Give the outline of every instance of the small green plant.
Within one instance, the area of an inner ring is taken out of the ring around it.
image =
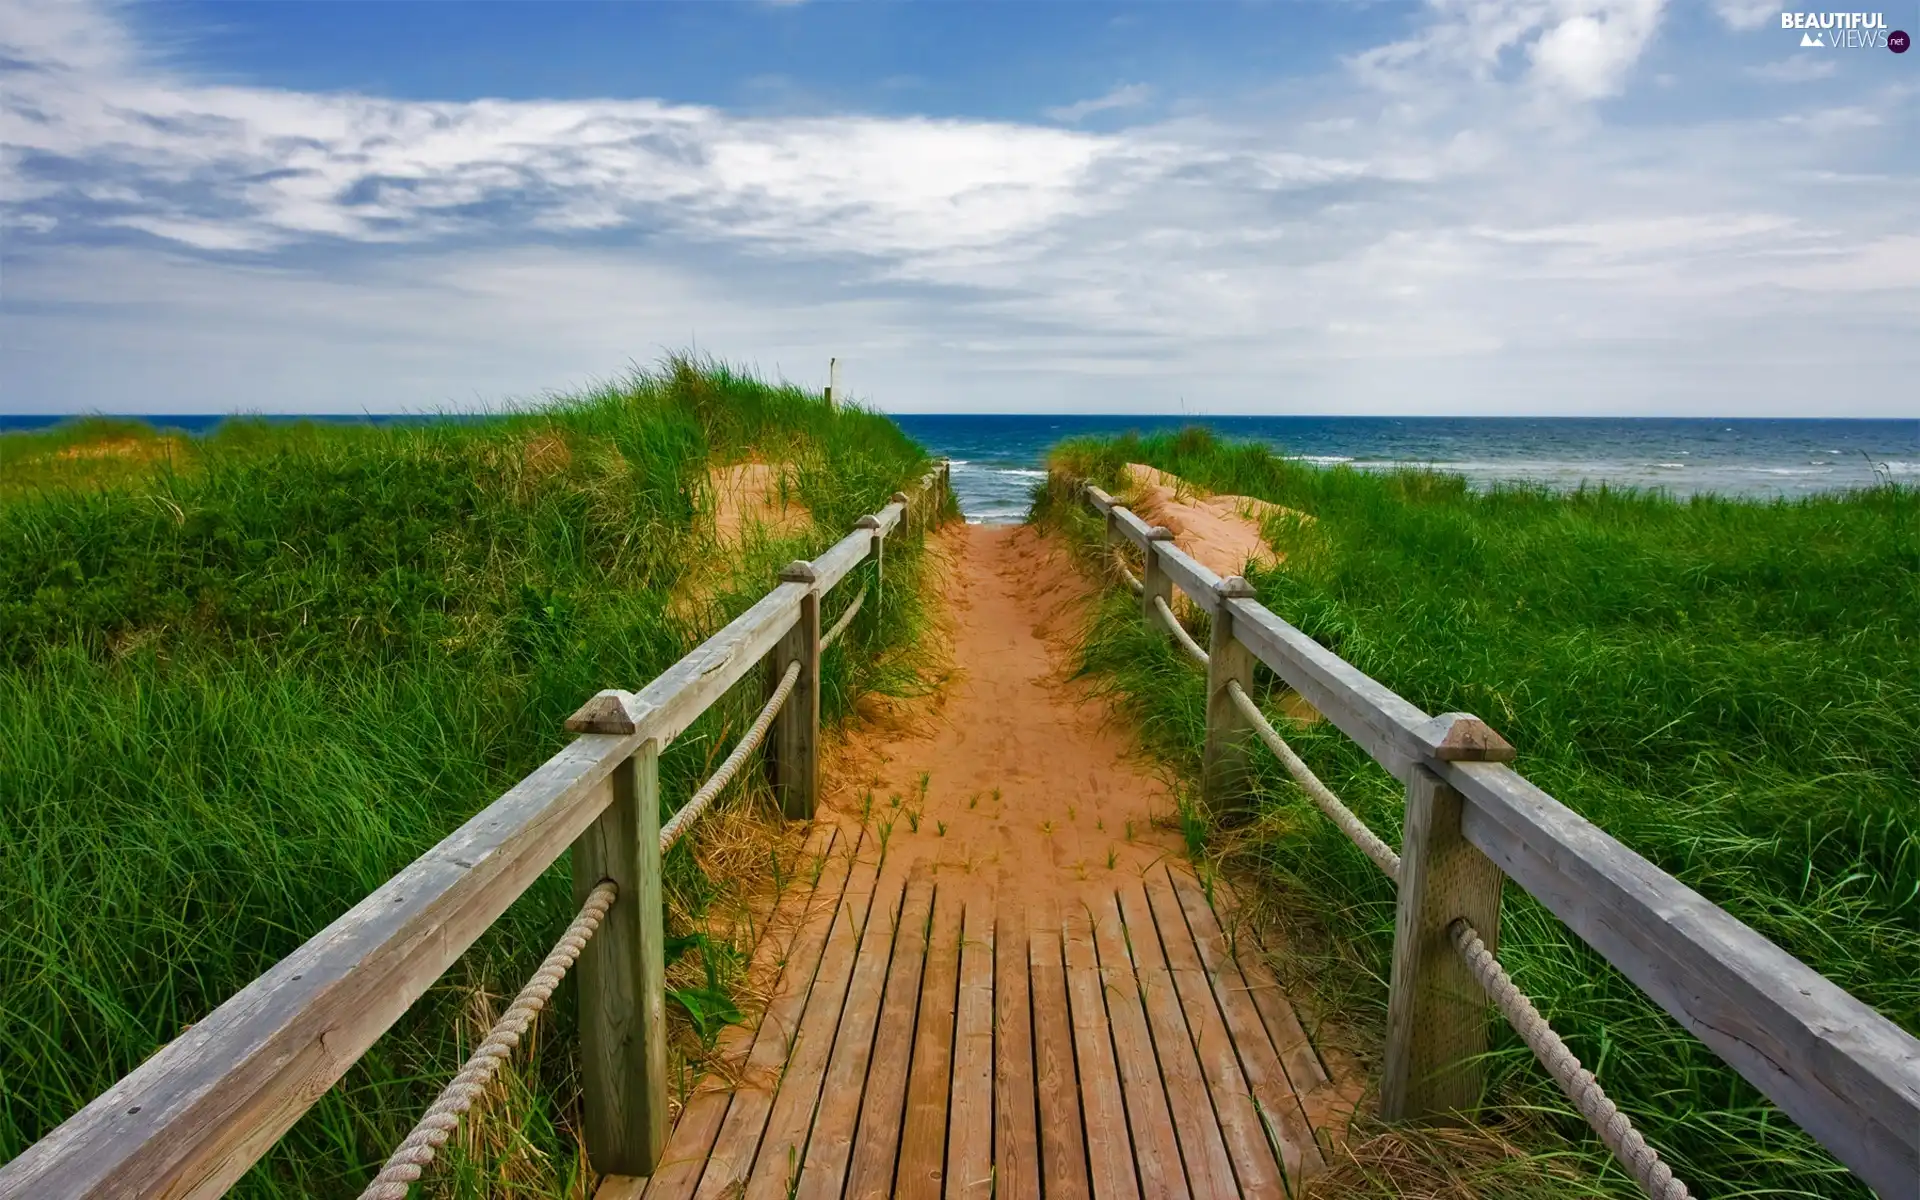
[[[745,1019],[720,979],[717,962],[731,951],[720,948],[704,932],[667,939],[665,947],[669,963],[693,948],[700,950],[706,985],[695,988],[668,988],[665,994],[686,1013],[704,1049],[711,1051],[721,1030]]]
[[[980,797],[980,793],[976,791],[970,795],[967,806],[969,810],[973,810],[977,808]]]
[[[1067,815],[1070,822],[1078,817],[1075,806],[1071,805],[1067,805]]]
[[[1117,849],[1110,846],[1107,856],[1107,869],[1111,871],[1116,867],[1118,859]]]
[[[1051,820],[1046,820],[1041,823],[1039,827],[1043,835],[1048,836],[1052,836],[1056,828],[1055,823]]]
[[[943,821],[937,821],[936,826],[937,836],[944,837],[947,831],[947,824]]]
[[[909,824],[910,832],[917,832],[919,827],[921,816],[921,810],[917,807],[906,809],[905,814]]]

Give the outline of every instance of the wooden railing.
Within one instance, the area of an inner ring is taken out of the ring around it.
[[[1431,717],[1267,610],[1238,576],[1223,580],[1098,487],[1082,486],[1085,497],[1106,519],[1108,543],[1129,543],[1143,555],[1141,575],[1126,574],[1149,624],[1178,639],[1209,671],[1202,798],[1216,812],[1248,803],[1246,756],[1255,740],[1248,708],[1233,695],[1252,691],[1254,661],[1263,664],[1408,787],[1400,862],[1369,855],[1398,878],[1398,909],[1382,1087],[1382,1115],[1389,1119],[1437,1116],[1477,1104],[1488,1037],[1488,1004],[1480,987],[1450,943],[1452,931],[1467,927],[1497,952],[1501,883],[1510,878],[1535,898],[1884,1198],[1920,1196],[1920,1041],[1538,788],[1507,765],[1513,748],[1470,713]],[[1169,606],[1175,587],[1212,618],[1212,648],[1203,651],[1179,626]]]
[[[870,556],[882,568],[884,539],[911,514],[944,512],[949,478],[942,462],[920,482],[917,500],[902,494],[810,563],[794,563],[766,596],[637,693],[603,691],[566,722],[576,738],[500,798],[0,1170],[0,1198],[219,1196],[253,1165],[525,890],[570,847],[577,899],[611,880],[617,896],[578,960],[583,1104],[591,1165],[601,1174],[648,1175],[665,1143],[666,1099],[658,753],[737,683],[761,670],[769,693],[787,689],[764,743],[768,776],[788,817],[811,817],[816,801],[821,599]]]

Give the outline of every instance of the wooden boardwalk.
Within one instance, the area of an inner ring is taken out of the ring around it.
[[[1050,1197],[1285,1196],[1323,1163],[1301,1098],[1327,1083],[1327,1074],[1286,999],[1262,967],[1235,960],[1206,894],[1181,865],[1108,872],[1077,887],[1071,899],[1023,897],[1017,879],[991,881],[894,852],[882,864],[875,838],[822,821],[808,846],[819,873],[784,896],[760,951],[777,981],[757,1026],[735,1026],[721,1045],[721,1068],[696,1086],[679,1116],[662,1165],[649,1180],[610,1178],[597,1194],[604,1200],[683,1197]]]

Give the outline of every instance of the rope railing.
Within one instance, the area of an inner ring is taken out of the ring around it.
[[[1592,1073],[1585,1069],[1524,993],[1520,991],[1468,921],[1458,918],[1448,926],[1452,943],[1489,997],[1546,1070],[1645,1193],[1654,1200],[1688,1200],[1689,1191],[1606,1094]]]
[[[502,1062],[508,1059],[598,928],[617,896],[617,885],[605,879],[591,891],[583,907],[538,970],[486,1036],[454,1079],[446,1086],[361,1195],[360,1200],[406,1200],[411,1184],[417,1181],[475,1102],[483,1095]]]
[[[722,764],[660,830],[661,852],[669,850],[690,825],[700,817],[711,803],[725,788],[755,749],[760,745],[778,712],[792,691],[801,673],[801,664],[796,661],[788,666],[778,686],[747,732]]]
[[[476,1100],[483,1093],[502,1061],[509,1057],[603,919],[618,893],[613,881],[602,881],[592,892],[581,911],[548,958],[476,1050],[465,1067],[441,1093],[362,1195],[359,1200],[403,1200]],[[718,768],[659,832],[663,854],[705,812],[759,745],[800,677],[801,663],[790,663],[775,691],[744,736]]]
[[[821,647],[823,651],[830,646],[843,634],[862,607],[867,594],[867,589],[863,587],[850,602],[831,628],[821,639]]]
[[[1586,1070],[1529,999],[1517,987],[1468,921],[1458,918],[1449,925],[1450,940],[1485,993],[1607,1147],[1652,1200],[1689,1200],[1690,1192],[1607,1095],[1591,1071]],[[1231,702],[1301,788],[1352,843],[1390,879],[1399,882],[1402,858],[1326,786],[1291,748],[1237,680],[1226,685]],[[1153,609],[1185,651],[1204,666],[1211,658],[1183,628],[1164,597],[1153,598]],[[1137,582],[1122,564],[1115,563],[1123,578],[1139,592]]]
[[[1143,585],[1140,579],[1122,562],[1116,557],[1114,563],[1115,569],[1130,591],[1136,596],[1141,594],[1143,590]]]
[[[1389,879],[1398,881],[1401,857],[1377,835],[1314,774],[1278,733],[1236,680],[1228,683],[1229,696],[1236,707],[1249,722],[1261,741],[1271,750],[1295,781],[1323,812]]]
[[[1179,645],[1200,664],[1205,665],[1209,663],[1210,659],[1208,652],[1202,648],[1183,627],[1164,598],[1157,595],[1154,599],[1155,610]]]

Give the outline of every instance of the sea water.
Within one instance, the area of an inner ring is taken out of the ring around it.
[[[1064,438],[1170,431],[1199,423],[1226,438],[1254,441],[1299,461],[1372,470],[1414,465],[1459,474],[1478,488],[1509,479],[1566,488],[1595,484],[1761,498],[1788,497],[1868,486],[1885,479],[1920,484],[1920,420],[1820,420],[1810,419],[1235,417],[955,414],[894,416],[904,430],[936,454],[952,459],[952,483],[968,521],[1011,524],[1024,518],[1050,448]],[[143,417],[155,424],[204,433],[223,418],[198,415]],[[43,427],[62,418],[0,414],[0,430]],[[315,420],[412,421],[442,419],[431,416],[308,417]]]
[[[1298,461],[1371,470],[1415,466],[1458,474],[1479,488],[1501,481],[1521,481],[1568,489],[1593,484],[1760,498],[1789,497],[1868,486],[1885,479],[1920,484],[1920,420],[1279,417],[1233,417],[1034,415],[897,415],[901,427],[934,453],[952,459],[952,487],[971,522],[1008,523],[1023,519],[1050,447],[1068,437],[1162,432],[1203,424],[1225,438],[1257,442]]]

